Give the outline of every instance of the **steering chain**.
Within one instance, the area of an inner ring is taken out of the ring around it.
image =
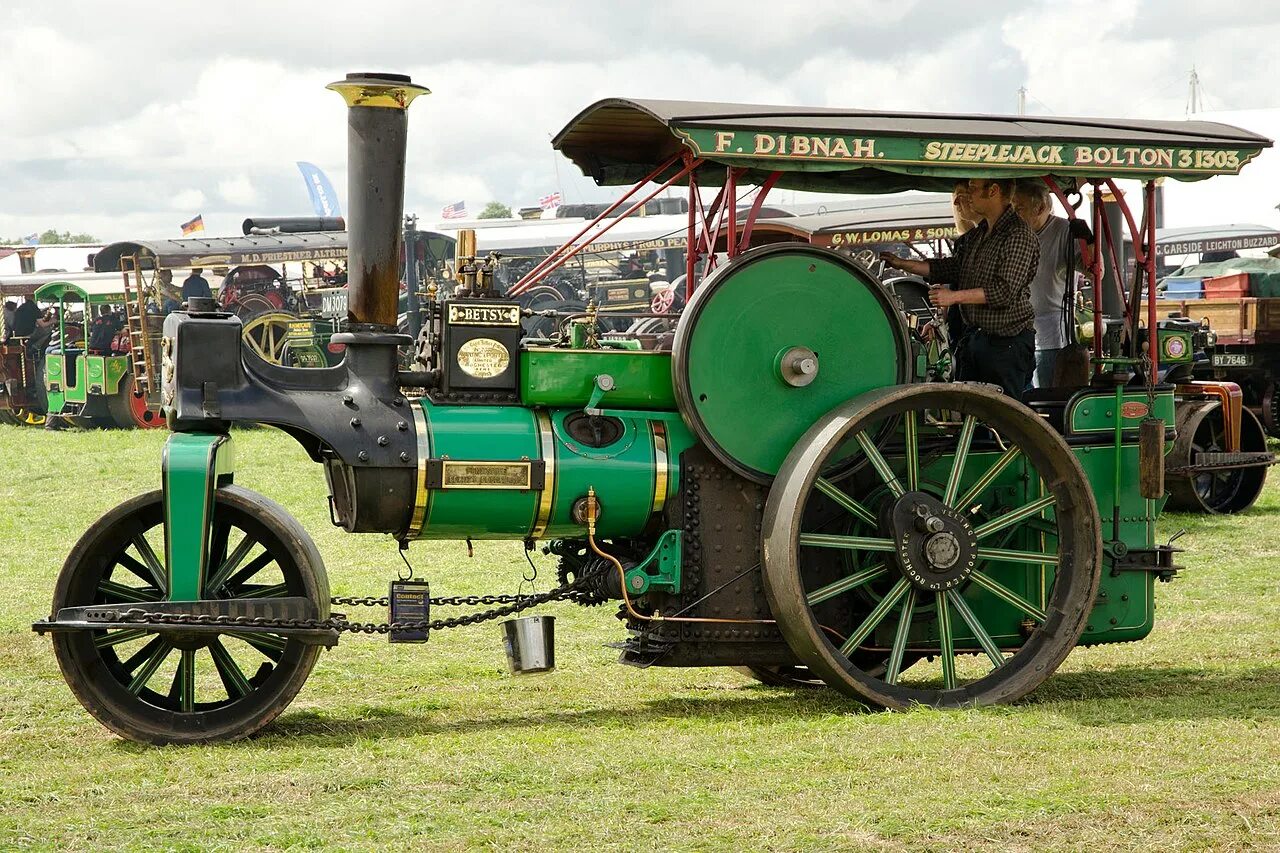
[[[393,631],[412,630],[435,631],[485,622],[554,601],[566,600],[573,601],[587,592],[582,588],[604,571],[606,566],[599,566],[569,583],[543,593],[523,595],[475,595],[431,598],[429,603],[442,606],[471,606],[497,604],[504,605],[489,610],[443,619],[375,623],[350,621],[343,614],[325,619],[281,618],[152,612],[137,608],[120,611],[115,621],[119,622],[173,625],[206,625],[249,627],[257,629],[294,628],[370,634],[387,634]],[[388,606],[388,597],[339,597],[330,598],[330,603],[357,606]]]

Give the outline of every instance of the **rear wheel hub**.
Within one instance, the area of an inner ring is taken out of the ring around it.
[[[903,494],[894,504],[890,521],[893,537],[896,544],[896,562],[903,575],[919,590],[938,592],[958,587],[970,576],[976,563],[977,538],[972,528],[964,517],[930,494],[914,491]]]

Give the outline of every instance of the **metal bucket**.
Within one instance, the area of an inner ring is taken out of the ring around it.
[[[527,616],[502,622],[504,647],[511,672],[517,675],[552,671],[555,667],[554,644],[554,616]]]

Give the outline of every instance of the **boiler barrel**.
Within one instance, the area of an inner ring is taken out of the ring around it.
[[[409,533],[410,538],[451,539],[569,538],[586,536],[585,522],[574,517],[574,506],[594,487],[602,504],[597,533],[603,538],[637,535],[676,493],[679,486],[679,454],[693,442],[689,431],[678,421],[641,417],[607,418],[591,423],[580,409],[538,409],[498,406],[437,406],[424,399],[413,407],[419,444],[419,468]]]

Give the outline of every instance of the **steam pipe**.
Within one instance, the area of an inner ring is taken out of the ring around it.
[[[348,106],[348,319],[354,331],[395,332],[397,324],[407,123],[407,109],[414,98],[430,91],[414,84],[407,75],[362,72],[347,75],[345,80],[329,84],[328,88],[341,94]]]

